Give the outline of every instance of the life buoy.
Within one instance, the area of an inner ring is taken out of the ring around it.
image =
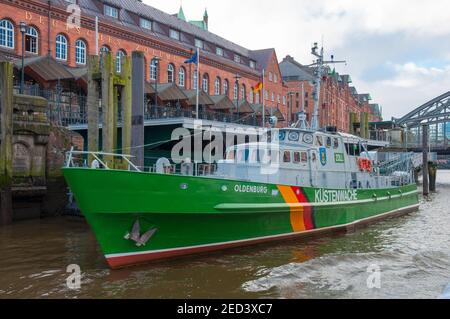
[[[361,172],[372,172],[373,166],[372,168],[372,163],[370,159],[362,158],[358,158],[358,162],[357,160],[358,166]]]

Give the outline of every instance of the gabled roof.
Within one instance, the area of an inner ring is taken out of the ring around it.
[[[250,58],[254,60],[257,64],[257,69],[262,70],[262,69],[266,69],[269,64],[273,54],[276,50],[272,48],[269,49],[255,50],[250,52]]]
[[[283,59],[279,66],[284,81],[314,81],[314,77],[312,68],[305,66],[294,60],[291,56],[288,56]]]
[[[247,100],[243,100],[241,101],[239,101],[239,113],[253,113],[254,111],[251,107]],[[234,106],[233,111],[234,113],[238,113],[238,109],[236,101],[233,101]]]

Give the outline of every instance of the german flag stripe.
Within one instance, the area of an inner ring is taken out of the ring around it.
[[[279,185],[278,188],[284,199],[286,203],[290,208],[290,219],[293,231],[295,232],[299,232],[307,230],[311,230],[315,228],[313,216],[313,209],[312,207],[297,205],[300,203],[308,203],[309,201],[306,196],[302,189],[298,187],[288,186],[283,186]]]

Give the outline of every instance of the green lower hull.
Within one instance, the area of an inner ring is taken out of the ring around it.
[[[418,198],[416,186],[412,185],[386,190],[328,190],[205,178],[111,170],[96,170],[80,168],[64,168],[63,172],[81,210],[92,228],[111,267],[116,268],[156,259],[188,254],[317,233],[351,226],[355,223],[418,209]],[[156,231],[144,245],[138,246],[134,241],[124,238],[138,219],[142,234],[151,229]]]

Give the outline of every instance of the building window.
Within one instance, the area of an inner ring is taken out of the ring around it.
[[[272,91],[271,97],[271,101],[274,102],[275,100],[275,95]]]
[[[215,81],[214,90],[214,94],[216,95],[220,95],[221,81],[219,77],[217,77]]]
[[[119,15],[118,10],[117,8],[108,5],[104,5],[104,14],[107,16],[112,17],[117,19]]]
[[[235,82],[234,87],[233,95],[233,99],[236,100],[238,99],[238,88],[239,86],[237,82]]]
[[[277,74],[274,74],[274,82],[277,83],[278,81],[278,79]]]
[[[203,46],[203,41],[201,39],[197,39],[196,37],[195,42],[195,47],[202,49],[203,49],[204,45]]]
[[[28,27],[25,36],[25,51],[31,53],[37,54],[38,52],[38,34],[37,30],[33,27]]]
[[[260,103],[260,94],[258,91],[255,95],[255,103]]]
[[[179,79],[178,83],[180,87],[185,87],[185,69],[182,67],[180,67],[179,72]]]
[[[287,100],[285,95],[284,97],[283,95],[283,105],[286,105]]]
[[[155,81],[156,81],[157,75],[157,67],[158,62],[154,59],[152,59],[150,66],[150,80]]]
[[[209,94],[209,78],[208,74],[204,74],[203,76],[202,83],[202,89],[205,93]]]
[[[254,95],[253,90],[250,90],[249,95],[249,101],[250,103],[254,103]]]
[[[82,40],[80,39],[76,41],[75,52],[75,54],[76,64],[86,65],[86,43]]]
[[[119,50],[116,55],[116,71],[117,73],[121,73],[122,67],[122,58],[127,55],[126,54],[123,50]]]
[[[172,29],[170,29],[169,34],[170,38],[177,40],[180,40],[180,35],[179,31]]]
[[[1,20],[0,23],[0,46],[8,48],[14,48],[14,29],[13,25],[10,21],[6,20]]]
[[[106,46],[102,46],[100,49],[100,56],[101,56],[105,53],[106,53],[110,52],[110,49]]]
[[[220,56],[223,56],[223,49],[219,47],[216,47],[216,54]]]
[[[278,93],[277,98],[277,103],[280,104],[281,102],[280,96]]]
[[[228,80],[224,80],[223,87],[223,94],[228,96],[229,94],[229,84]]]
[[[250,64],[250,68],[255,69],[256,67],[256,62],[251,60],[250,59],[249,66]]]
[[[151,21],[143,18],[140,18],[140,26],[145,29],[151,30],[152,28],[152,26]]]
[[[241,62],[241,58],[240,55],[236,54],[234,56],[234,60],[236,63],[240,63]]]
[[[67,40],[65,36],[60,34],[58,34],[56,38],[56,59],[66,61],[67,59]]]
[[[198,79],[197,81],[198,77],[197,75],[198,71],[196,70],[195,69],[193,76],[193,89],[195,89],[196,90],[198,86]]]
[[[265,91],[265,99],[268,100],[269,100],[269,98],[268,91]]]
[[[272,72],[269,72],[269,81],[273,81],[273,76]]]
[[[175,68],[174,67],[172,64],[169,64],[167,70],[167,77],[168,83],[173,83],[174,81]]]
[[[240,93],[240,99],[244,101],[246,100],[246,88],[244,84],[241,86]]]

